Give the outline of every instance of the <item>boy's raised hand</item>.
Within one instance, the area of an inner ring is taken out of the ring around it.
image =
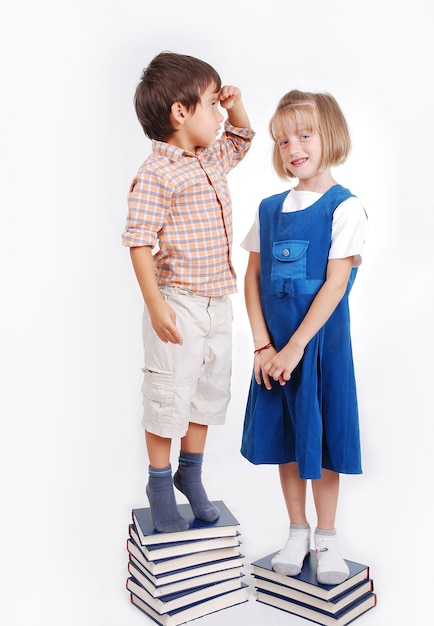
[[[226,85],[221,88],[219,96],[220,105],[227,110],[231,109],[234,105],[241,101],[241,93],[240,89],[234,86],[230,85]]]

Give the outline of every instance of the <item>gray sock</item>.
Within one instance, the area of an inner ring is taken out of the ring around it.
[[[150,505],[152,519],[155,529],[160,532],[174,532],[187,530],[189,526],[187,520],[181,516],[178,511],[173,488],[171,464],[165,468],[160,469],[149,466],[149,480],[146,488],[146,492]]]
[[[192,453],[181,451],[179,458],[179,464],[178,469],[174,476],[174,484],[188,499],[191,507],[196,518],[208,522],[214,522],[219,518],[220,512],[209,500],[202,484],[201,475],[203,457],[203,453]]]
[[[341,583],[349,577],[349,569],[347,564],[340,554],[337,541],[337,535],[335,530],[325,530],[316,528],[314,536],[315,545],[317,556],[317,580],[322,584],[336,585]]]

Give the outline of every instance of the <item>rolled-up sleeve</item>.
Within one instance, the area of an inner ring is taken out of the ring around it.
[[[128,195],[128,210],[125,229],[122,235],[122,242],[124,246],[131,247],[149,246],[153,247],[156,245],[159,231],[167,220],[167,216],[171,203],[172,193],[161,178],[148,169],[139,171],[137,180]]]

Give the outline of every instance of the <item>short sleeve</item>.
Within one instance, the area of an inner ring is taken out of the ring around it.
[[[250,252],[260,252],[260,241],[259,218],[259,212],[257,211],[256,215],[255,220],[247,234],[241,243],[241,247],[246,250]]]
[[[335,210],[333,215],[332,232],[332,239],[329,254],[329,259],[333,259],[346,258],[350,256],[354,256],[354,266],[361,265],[363,248],[367,231],[367,215],[363,206],[357,197],[351,197],[339,205]]]

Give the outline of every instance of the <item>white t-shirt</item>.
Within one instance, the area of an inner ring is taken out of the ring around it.
[[[350,197],[339,205],[334,211],[332,225],[332,237],[328,259],[336,259],[354,256],[354,267],[360,266],[362,260],[362,252],[367,226],[367,217],[364,209],[358,197]],[[291,190],[284,200],[282,212],[290,212],[304,210],[316,202],[323,194],[315,192]],[[243,248],[251,252],[260,252],[260,237],[259,212],[258,210],[255,221],[241,244]]]

